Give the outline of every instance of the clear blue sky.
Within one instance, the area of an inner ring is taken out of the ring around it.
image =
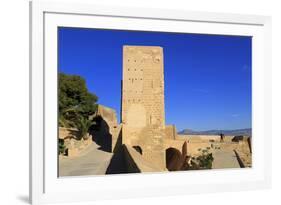
[[[188,34],[153,32],[102,30],[78,28],[59,28],[59,39],[58,44],[59,54],[58,70],[63,73],[79,75],[85,78],[88,89],[99,97],[98,103],[114,108],[120,117],[122,65],[122,45],[150,45],[163,47],[164,53],[165,99],[166,124],[176,124],[178,131],[186,128],[197,130],[251,128],[251,54],[251,37]]]

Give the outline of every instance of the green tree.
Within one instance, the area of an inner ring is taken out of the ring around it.
[[[65,127],[74,127],[78,128],[81,123],[79,122],[82,120],[88,119],[90,115],[95,113],[97,107],[96,103],[98,99],[96,95],[89,92],[86,86],[85,80],[81,76],[75,75],[70,75],[59,73],[59,97],[58,95],[59,101],[59,125]]]
[[[95,124],[94,122],[86,118],[82,118],[78,121],[77,122],[77,126],[76,124],[79,134],[78,138],[79,140],[83,138],[85,140],[87,140],[89,137],[88,132],[90,127]]]

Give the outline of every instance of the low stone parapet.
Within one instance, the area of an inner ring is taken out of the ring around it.
[[[134,149],[126,145],[123,145],[124,153],[125,160],[127,169],[128,169],[128,173],[148,172],[155,172],[166,171],[166,169],[161,168],[154,165],[153,166],[153,162],[149,162],[139,153]]]
[[[84,150],[88,148],[92,143],[92,141],[91,137],[85,140],[82,138],[81,140],[77,140],[77,138],[78,130],[73,128],[67,128],[59,127],[59,139],[62,140],[63,140],[65,147],[66,151],[64,156],[67,157],[73,157],[80,156]]]

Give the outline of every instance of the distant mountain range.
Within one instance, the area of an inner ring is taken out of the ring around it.
[[[196,131],[189,129],[185,129],[179,132],[178,133],[178,134],[193,135],[218,135],[222,133],[222,134],[227,135],[231,135],[235,136],[240,135],[246,135],[251,136],[252,134],[252,129],[250,128],[246,128],[244,129],[226,130],[212,130],[200,131]]]

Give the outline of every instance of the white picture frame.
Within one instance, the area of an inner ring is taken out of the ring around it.
[[[183,194],[217,192],[222,191],[237,191],[253,189],[267,188],[271,187],[271,18],[264,16],[228,14],[171,10],[130,8],[101,6],[86,4],[43,2],[30,2],[30,125],[30,200],[32,204],[40,204],[54,202],[72,202],[105,199],[112,199],[132,197],[158,196]],[[253,35],[253,96],[253,151],[253,167],[250,169],[178,172],[173,173],[133,174],[125,174],[110,176],[104,176],[61,178],[57,178],[57,141],[52,139],[57,138],[56,118],[57,112],[57,99],[54,91],[57,87],[57,59],[56,55],[57,49],[57,36],[56,30],[58,26],[122,29],[133,30],[172,31],[198,33],[238,35]]]

